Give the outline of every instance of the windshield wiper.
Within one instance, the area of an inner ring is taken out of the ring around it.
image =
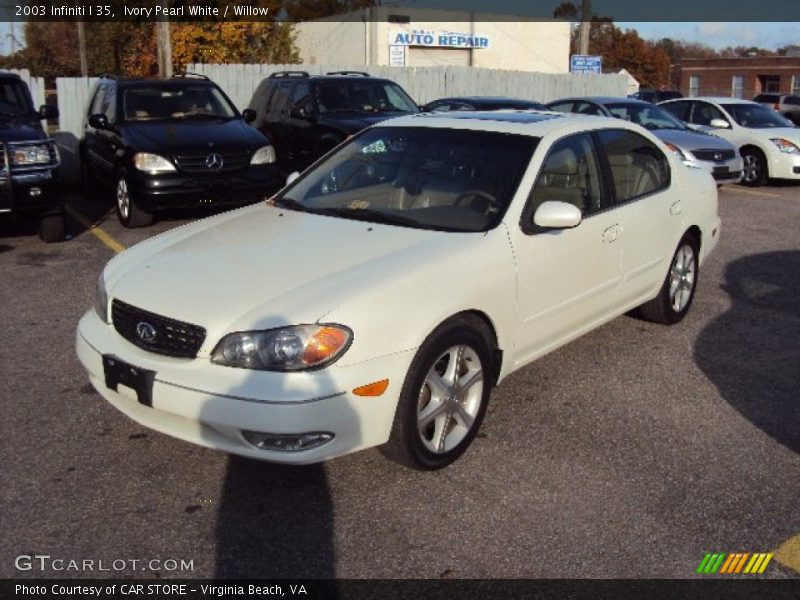
[[[295,210],[301,212],[309,212],[308,206],[307,207],[296,200],[285,196],[276,201],[275,205],[282,208],[287,208],[291,210]]]
[[[309,210],[309,212],[329,216],[333,216],[372,222],[405,226],[418,228],[424,225],[417,220],[392,213],[387,213],[382,211],[366,208],[332,207]]]

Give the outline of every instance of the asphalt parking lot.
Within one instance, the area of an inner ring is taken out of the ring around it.
[[[175,214],[144,230],[124,230],[107,208],[71,194],[70,240],[46,246],[34,234],[21,235],[7,223],[0,224],[0,304],[3,308],[3,343],[0,347],[0,390],[2,413],[0,488],[0,577],[114,576],[439,578],[692,577],[705,552],[778,552],[762,577],[800,577],[800,245],[800,185],[775,185],[754,190],[735,186],[721,190],[722,241],[703,270],[693,310],[683,323],[670,329],[624,316],[511,376],[494,393],[480,438],[455,465],[437,473],[415,473],[387,461],[375,449],[311,467],[285,467],[233,458],[149,431],[115,411],[91,389],[74,353],[77,320],[90,305],[96,278],[116,243],[123,247],[191,220]],[[193,571],[142,571],[133,567],[114,572],[17,571],[13,559],[25,553],[65,559],[123,560],[192,559]]]

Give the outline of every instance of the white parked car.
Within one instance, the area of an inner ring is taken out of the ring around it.
[[[800,130],[790,121],[776,112],[756,102],[732,98],[718,97],[696,97],[694,98],[666,101],[659,105],[695,129],[712,133],[733,143],[739,150],[744,163],[743,184],[760,187],[769,178],[793,180],[800,180]]]
[[[420,469],[441,468],[456,459],[472,441],[485,414],[491,388],[509,374],[554,349],[639,305],[646,318],[667,324],[681,321],[693,302],[700,266],[720,237],[716,185],[708,172],[684,166],[656,137],[640,127],[614,119],[545,113],[505,111],[418,115],[391,120],[364,131],[312,166],[267,203],[215,216],[149,239],[112,259],[100,277],[94,308],[80,319],[76,349],[94,387],[115,407],[145,426],[191,442],[256,459],[292,463],[312,463],[380,444],[389,456]]]

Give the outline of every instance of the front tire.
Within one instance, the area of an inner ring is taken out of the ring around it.
[[[768,169],[766,159],[760,151],[751,148],[741,152],[744,166],[744,173],[742,179],[742,184],[752,187],[758,187],[762,185],[766,182],[768,175]]]
[[[129,190],[127,183],[124,177],[120,176],[117,182],[116,189],[115,202],[118,218],[121,224],[127,228],[135,228],[149,226],[153,221],[153,214],[143,210],[138,206],[133,196]]]
[[[390,459],[410,467],[421,470],[440,469],[452,463],[464,453],[478,432],[487,408],[494,372],[491,351],[491,337],[485,325],[477,319],[465,316],[455,318],[441,325],[421,346],[411,365],[401,393],[389,442],[380,449]]]
[[[680,322],[688,312],[694,299],[699,274],[698,243],[694,236],[687,234],[680,242],[671,262],[669,271],[657,297],[638,308],[641,316],[647,320],[658,323],[670,325]]]

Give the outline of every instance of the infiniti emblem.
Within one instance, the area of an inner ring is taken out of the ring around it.
[[[138,336],[143,342],[148,343],[153,343],[157,335],[156,329],[150,324],[146,322],[139,322],[136,327],[136,332]]]
[[[222,156],[216,153],[207,155],[205,163],[208,168],[214,170],[220,170],[223,166],[223,160]]]
[[[717,162],[718,161],[722,160],[722,154],[718,152],[714,154],[714,158]]]

